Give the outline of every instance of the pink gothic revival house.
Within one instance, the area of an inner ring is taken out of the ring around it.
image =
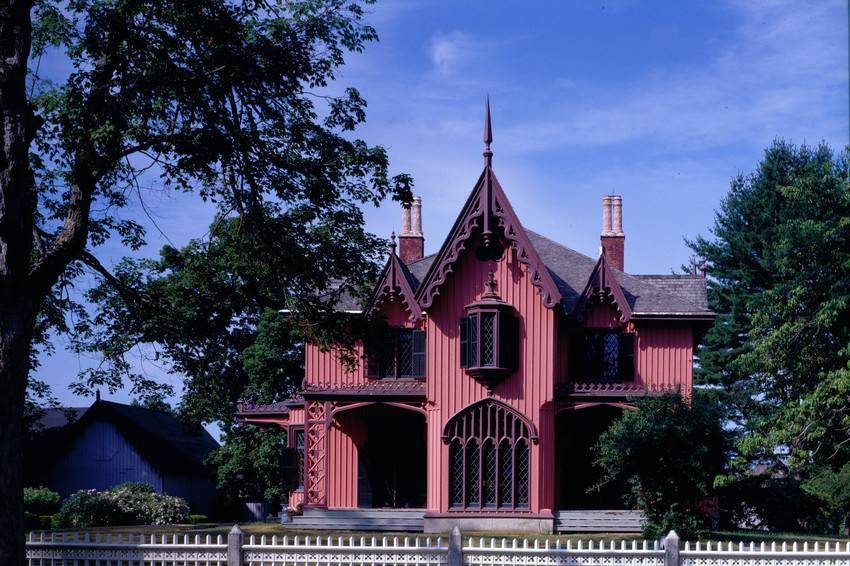
[[[403,210],[403,231],[391,247],[383,273],[367,305],[341,304],[338,308],[355,313],[377,310],[385,316],[391,330],[361,348],[362,362],[355,370],[343,363],[337,354],[307,343],[304,388],[295,399],[273,405],[239,405],[242,422],[284,426],[297,464],[289,505],[304,504],[304,515],[295,522],[306,527],[446,530],[457,524],[463,529],[560,530],[628,530],[638,528],[639,514],[622,508],[622,485],[588,491],[599,479],[590,450],[601,432],[638,396],[673,391],[691,395],[694,342],[715,319],[707,305],[703,275],[636,275],[625,272],[621,196],[603,197],[600,257],[593,259],[523,227],[492,168],[491,132],[488,106],[485,130],[484,168],[437,254],[424,256],[420,198]]]

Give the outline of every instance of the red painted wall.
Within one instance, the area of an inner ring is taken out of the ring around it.
[[[555,360],[555,312],[544,307],[542,300],[511,250],[499,262],[481,262],[468,252],[461,258],[441,290],[427,317],[428,377],[427,381],[429,457],[427,506],[430,513],[448,512],[448,448],[440,438],[446,422],[458,411],[488,395],[486,389],[459,367],[459,320],[465,313],[464,307],[482,296],[489,271],[494,270],[499,296],[517,309],[520,319],[520,362],[518,371],[495,387],[493,397],[508,404],[530,419],[538,430],[540,444],[531,444],[531,513],[551,511],[554,499],[554,466],[553,383]],[[476,249],[472,242],[467,249]]]

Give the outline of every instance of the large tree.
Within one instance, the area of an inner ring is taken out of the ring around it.
[[[365,103],[356,90],[328,90],[347,52],[359,51],[377,35],[364,21],[363,3],[349,0],[309,0],[282,2],[211,0],[196,3],[167,0],[9,0],[0,4],[0,110],[4,135],[0,158],[0,501],[0,564],[23,564],[21,449],[22,417],[34,337],[45,337],[53,324],[64,325],[63,309],[77,308],[66,289],[85,266],[116,286],[131,309],[144,301],[96,259],[96,246],[117,238],[133,249],[144,245],[143,223],[120,210],[141,194],[139,177],[157,176],[166,187],[195,193],[218,206],[220,222],[235,222],[239,233],[263,240],[271,233],[270,219],[287,217],[302,227],[354,223],[338,237],[363,229],[358,204],[379,202],[388,195],[409,199],[409,177],[389,177],[386,152],[348,135],[364,119]],[[67,62],[69,72],[59,80],[41,80],[37,71],[41,57]],[[319,297],[333,281],[317,280]]]
[[[808,147],[777,141],[767,151],[753,174],[737,176],[716,215],[711,237],[699,237],[690,245],[707,260],[710,274],[709,295],[712,308],[720,314],[699,353],[698,380],[721,387],[740,427],[738,450],[745,471],[753,461],[768,463],[780,472],[804,473],[818,465],[837,470],[850,460],[850,221],[850,191],[847,150],[837,155],[827,146]]]

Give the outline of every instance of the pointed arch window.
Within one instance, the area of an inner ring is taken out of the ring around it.
[[[512,511],[529,509],[531,470],[529,443],[536,440],[536,434],[530,421],[506,404],[490,399],[486,399],[468,407],[450,419],[445,428],[443,439],[449,446],[450,510],[473,510],[480,509]]]

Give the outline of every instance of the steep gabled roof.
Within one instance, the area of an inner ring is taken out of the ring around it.
[[[518,259],[530,275],[532,283],[541,295],[545,306],[550,309],[561,301],[560,292],[548,269],[542,261],[512,207],[489,164],[484,169],[442,246],[431,263],[416,294],[422,308],[429,308],[466,248],[471,237],[480,233],[487,233],[498,228],[507,243],[516,250]]]
[[[631,317],[631,307],[625,297],[623,291],[615,277],[611,268],[608,264],[604,251],[600,256],[590,276],[584,289],[571,313],[574,318],[582,320],[589,305],[593,303],[595,299],[600,298],[604,299],[610,296],[618,313],[619,323],[627,323]]]
[[[624,273],[609,266],[610,272],[618,283],[632,312],[632,317],[673,316],[712,318],[713,314],[708,307],[705,279],[688,275],[633,275]],[[598,260],[583,254],[528,229],[528,235],[560,290],[565,311],[569,314],[573,311],[589,281]]]
[[[401,298],[409,314],[410,320],[418,320],[421,316],[421,309],[416,299],[412,284],[416,283],[416,280],[405,265],[399,258],[395,251],[395,238],[393,234],[391,242],[391,249],[386,263],[370,300],[370,309],[376,309],[383,301],[390,300],[397,296]]]

